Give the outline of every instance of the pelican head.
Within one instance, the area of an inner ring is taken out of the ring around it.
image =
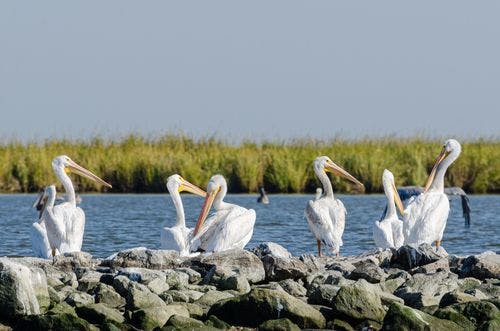
[[[402,215],[404,212],[404,208],[396,187],[394,177],[391,171],[384,169],[382,179],[382,181],[385,193],[388,198],[392,197],[393,200],[396,205],[401,213]],[[390,204],[393,201],[389,201]]]
[[[213,204],[215,199],[219,196],[219,203],[225,195],[227,191],[227,184],[225,178],[221,175],[215,175],[211,177],[211,178],[207,186],[207,191],[205,201],[200,213],[198,220],[193,233],[193,236],[196,236],[203,225]],[[215,208],[219,207],[216,203]]]
[[[435,163],[427,180],[426,184],[424,188],[424,192],[427,192],[432,184],[438,168],[444,160],[449,158],[449,162],[447,162],[447,166],[457,159],[461,152],[461,145],[457,140],[453,139],[448,139],[444,143]]]
[[[113,186],[106,182],[88,170],[79,165],[66,155],[61,155],[54,158],[52,162],[52,166],[55,172],[58,173],[61,171],[66,173],[70,173],[72,172],[90,179],[110,188]]]
[[[316,173],[326,172],[330,172],[335,175],[345,178],[363,188],[365,186],[353,176],[346,171],[342,168],[334,163],[328,156],[318,156],[313,162],[313,166]]]
[[[181,176],[177,174],[176,174],[169,176],[167,180],[167,188],[169,192],[181,192],[186,191],[200,196],[205,197],[206,193],[206,192],[191,183],[186,180]]]

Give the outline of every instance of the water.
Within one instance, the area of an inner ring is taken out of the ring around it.
[[[159,231],[165,221],[171,226],[175,219],[175,211],[169,195],[106,195],[83,195],[81,206],[86,214],[86,223],[83,250],[89,252],[98,257],[105,257],[117,251],[132,247],[143,246],[150,248],[159,248]],[[309,230],[303,214],[307,202],[313,195],[270,195],[270,205],[257,204],[255,195],[228,195],[226,201],[238,204],[256,210],[257,216],[253,238],[247,247],[252,247],[263,241],[272,241],[283,245],[295,255],[306,253],[316,253],[316,242]],[[465,228],[459,197],[451,197],[451,210],[442,244],[451,254],[466,255],[491,250],[496,251],[500,250],[500,232],[498,228],[500,217],[500,196],[496,195],[470,196],[472,209],[472,224],[469,229]],[[0,255],[32,255],[29,233],[31,224],[37,217],[35,210],[31,207],[36,195],[0,195]],[[372,238],[372,225],[380,216],[385,205],[386,197],[382,195],[337,195],[345,204],[348,213],[341,251],[342,255],[352,255],[375,248]],[[183,198],[188,226],[193,228],[204,199],[184,193]]]

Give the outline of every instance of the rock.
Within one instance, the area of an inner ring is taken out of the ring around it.
[[[148,283],[147,286],[152,292],[158,295],[159,295],[169,290],[170,288],[168,284],[166,283],[165,279],[157,278]]]
[[[113,287],[105,284],[100,284],[96,287],[95,292],[95,303],[102,303],[112,308],[119,308],[125,306],[126,300],[115,291]]]
[[[450,267],[448,258],[443,258],[431,263],[409,270],[411,274],[420,273],[430,274],[431,273],[435,273],[439,271],[450,271]]]
[[[77,274],[78,280],[78,285],[77,289],[80,291],[90,293],[94,292],[94,289],[100,284],[100,280],[102,276],[102,274],[98,272],[91,270],[87,270],[81,274],[79,278]]]
[[[379,266],[370,261],[363,261],[357,264],[356,263],[356,267],[349,275],[349,279],[356,280],[360,279],[364,279],[371,283],[379,283],[382,281],[384,281],[387,275]]]
[[[222,321],[215,316],[213,315],[209,316],[209,317],[205,323],[206,326],[216,328],[220,330],[227,330],[231,328],[231,325],[228,324],[223,321]]]
[[[450,307],[445,307],[447,308],[438,309],[433,315],[438,318],[443,319],[449,320],[453,322],[461,327],[466,330],[475,330],[476,328],[474,324],[466,317]]]
[[[440,319],[415,309],[396,303],[391,304],[383,322],[383,330],[408,330],[421,331],[434,330],[438,331],[442,330],[444,331],[457,330],[461,329],[458,325],[448,320]]]
[[[157,295],[153,293],[144,285],[135,282],[131,282],[128,289],[128,293],[126,299],[126,306],[128,310],[133,310],[154,307],[158,307],[162,308],[166,306],[163,300]]]
[[[282,288],[285,291],[289,294],[295,297],[303,297],[307,295],[307,291],[305,287],[300,284],[301,282],[300,283],[295,281],[291,279],[287,279],[279,282],[279,284]]]
[[[202,277],[200,273],[196,271],[189,268],[176,268],[175,271],[178,272],[184,273],[188,275],[188,280],[189,284],[198,284],[202,279]]]
[[[338,319],[334,319],[334,320],[329,322],[327,325],[327,329],[331,329],[337,331],[355,331],[355,329],[348,323],[344,321]]]
[[[205,328],[205,324],[202,322],[192,318],[184,316],[178,315],[174,315],[169,318],[169,319],[166,324],[168,326],[172,326],[177,330],[191,330],[196,329]]]
[[[342,276],[344,277],[348,277],[352,271],[353,271],[357,268],[354,265],[349,262],[345,261],[336,261],[326,265],[325,268],[328,270],[335,270],[341,272]]]
[[[474,323],[478,327],[485,322],[495,318],[499,314],[499,310],[494,304],[487,301],[477,301],[473,302],[469,302],[461,304],[455,304],[448,307],[454,309],[460,313],[465,316]]]
[[[276,243],[270,242],[264,242],[250,250],[252,252],[261,259],[265,256],[269,255],[275,257],[279,258],[288,259],[292,258],[292,255],[287,249],[280,245]]]
[[[182,262],[177,251],[165,250],[153,250],[142,247],[128,249],[114,254],[102,261],[101,266],[106,266],[112,268],[123,267],[121,268],[133,267],[151,269],[157,270],[174,268],[179,266]]]
[[[215,304],[210,310],[208,315],[214,315],[233,325],[238,325],[256,327],[266,321],[272,319],[287,318],[302,328],[324,328],[326,324],[326,320],[320,312],[302,301],[293,297],[285,292],[273,290],[254,288],[247,294],[232,298]]]
[[[118,271],[118,275],[124,276],[128,278],[132,281],[147,285],[152,281],[158,279],[166,283],[166,275],[163,271],[151,270],[143,268],[135,267],[130,267],[128,268],[122,268]]]
[[[251,284],[260,282],[265,279],[265,272],[261,261],[256,255],[248,251],[234,249],[236,250],[231,250],[209,254],[204,254],[193,258],[185,262],[189,266],[193,269],[201,273],[205,277],[208,272],[214,268],[218,267],[232,272],[232,273],[244,276]]]
[[[204,311],[200,305],[192,303],[177,303],[180,305],[184,307],[188,310],[189,314],[189,316],[197,319],[201,319],[204,315]]]
[[[311,272],[317,271],[321,269],[324,269],[325,266],[323,262],[317,258],[312,254],[303,254],[299,256],[299,258],[306,266],[310,273]]]
[[[152,330],[155,328],[164,326],[171,316],[176,315],[187,317],[189,317],[189,313],[186,308],[180,305],[166,305],[163,307],[153,307],[137,310],[132,313],[131,320],[132,324],[138,328],[145,330]]]
[[[250,290],[250,286],[246,278],[240,275],[233,275],[226,278],[221,279],[219,282],[219,289],[224,290],[233,290],[242,293],[248,293]]]
[[[340,287],[335,285],[326,284],[322,284],[317,287],[311,294],[308,298],[308,303],[313,304],[321,305],[332,306],[332,302],[335,297],[340,289]]]
[[[76,306],[92,304],[94,303],[94,297],[84,292],[80,292],[77,291],[70,293],[66,299],[64,300],[70,305],[76,307]]]
[[[435,248],[428,244],[422,244],[417,248],[407,245],[399,248],[392,257],[391,262],[391,266],[397,266],[405,270],[408,270],[431,263],[435,262],[448,255],[442,246],[436,252]]]
[[[212,285],[200,285],[188,284],[185,288],[185,289],[194,290],[196,291],[205,293],[212,290],[217,290],[217,287]]]
[[[101,303],[82,306],[77,306],[75,310],[78,316],[86,320],[91,323],[95,324],[99,324],[109,321],[114,322],[120,324],[125,322],[125,319],[119,311],[115,309],[107,307],[107,306]]]
[[[469,302],[474,301],[479,301],[478,299],[471,295],[461,292],[457,291],[459,290],[454,290],[454,291],[446,293],[441,299],[439,303],[439,307],[445,307],[453,304]]]
[[[61,302],[65,301],[65,299],[72,293],[77,291],[72,287],[68,286],[65,286],[56,292],[59,298],[60,303]]]
[[[76,314],[63,313],[51,315],[49,314],[43,315],[28,315],[17,322],[16,329],[21,330],[39,331],[46,330],[73,330],[84,331],[95,330],[97,329],[85,320],[76,316]]]
[[[487,278],[491,278],[500,279],[500,255],[493,252],[486,252],[481,254],[473,256],[469,256],[464,260],[459,273],[461,277],[472,277],[483,280]]]
[[[58,293],[55,289],[50,286],[47,286],[48,294],[49,292],[50,304],[51,306],[61,303],[61,298],[60,298]]]
[[[1,322],[0,325],[0,331],[11,331],[13,330],[10,326],[2,324]]]
[[[388,292],[393,293],[402,285],[410,279],[411,279],[411,275],[405,271],[399,271],[401,272],[394,273],[390,275],[389,276],[385,281],[380,284],[382,290]]]
[[[96,263],[92,259],[92,255],[88,253],[84,252],[69,252],[61,255],[55,256],[53,266],[58,269],[65,272],[69,272],[73,271],[78,268],[90,268],[94,267]]]
[[[163,293],[162,296],[163,297],[168,296],[168,295],[172,298],[173,302],[189,302],[189,297],[183,292],[185,291],[175,290],[170,290],[168,291]]]
[[[50,298],[47,287],[47,283],[45,273],[38,267],[31,267],[15,262],[11,261],[7,258],[0,258],[0,317],[11,318],[17,315],[22,315],[39,314],[45,312],[48,308],[50,304]]]
[[[210,307],[216,303],[220,301],[234,297],[235,296],[227,292],[215,291],[208,291],[208,292],[202,295],[196,302],[198,305],[206,307]]]
[[[166,278],[166,282],[172,290],[173,289],[180,290],[186,287],[189,283],[189,278],[190,276],[186,273],[182,271],[168,269],[163,271],[165,274]]]
[[[424,306],[429,306],[438,305],[443,295],[458,288],[458,278],[455,274],[443,271],[432,274],[416,274],[402,286],[394,292],[395,295],[403,299],[406,305],[416,308],[420,308]]]
[[[275,257],[271,255],[266,255],[261,259],[264,266],[265,273],[267,281],[278,281],[286,279],[298,279],[303,278],[307,276],[307,267],[303,262],[296,258],[287,258]]]
[[[404,304],[404,300],[394,295],[389,292],[385,292],[380,285],[381,284],[372,284],[363,279],[359,279],[355,284],[356,286],[364,288],[367,291],[372,292],[378,294],[380,298],[382,303],[384,306],[388,306],[392,303],[395,302],[399,303]]]
[[[113,287],[117,293],[121,295],[122,297],[126,297],[128,293],[128,289],[131,283],[131,281],[125,276],[119,275],[114,278],[113,283]]]
[[[281,319],[269,320],[263,323],[258,327],[259,331],[300,331],[301,329],[295,324],[287,318],[283,318]]]
[[[384,319],[385,311],[382,305],[381,299],[378,293],[368,290],[362,280],[355,284],[341,287],[331,304],[332,308],[334,308],[336,312],[342,316],[346,317],[347,320],[353,320],[362,321],[367,319],[380,322]]]

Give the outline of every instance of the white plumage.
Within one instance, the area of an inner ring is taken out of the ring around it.
[[[340,248],[343,244],[342,237],[344,231],[346,210],[342,202],[334,197],[331,183],[325,171],[328,171],[348,179],[358,185],[363,186],[359,181],[336,164],[328,156],[320,156],[313,161],[313,168],[316,175],[321,182],[323,186],[324,195],[309,201],[305,210],[305,215],[310,229],[317,241],[318,251],[319,256],[321,256],[321,243],[325,244],[331,254],[339,254]]]
[[[423,193],[410,199],[405,210],[404,215],[403,233],[405,237],[404,244],[415,245],[419,245],[423,243],[431,244],[435,242],[437,247],[440,245],[446,225],[450,207],[448,198],[444,192],[444,178],[446,171],[451,164],[457,159],[461,152],[461,147],[457,140],[449,139],[445,143],[430,174],[424,189]]]
[[[223,200],[227,192],[227,183],[222,175],[214,175],[210,180],[207,189],[207,196],[199,218],[193,234],[192,246],[192,250],[200,250],[206,252],[218,252],[238,248],[242,250],[251,239],[256,218],[256,212],[252,209],[247,209],[237,205],[224,202]],[[207,215],[213,203],[215,213],[207,219]]]

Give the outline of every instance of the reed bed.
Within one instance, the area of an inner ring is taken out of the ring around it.
[[[5,193],[12,192],[34,192],[49,183],[58,183],[51,169],[51,161],[56,155],[65,154],[111,183],[113,187],[112,192],[146,192],[157,193],[166,191],[165,182],[169,175],[178,173],[200,187],[204,187],[212,174],[221,173],[228,179],[230,193],[256,192],[262,184],[268,192],[298,193],[314,191],[319,184],[312,171],[311,162],[317,155],[327,155],[365,184],[367,193],[382,192],[381,175],[384,168],[390,169],[394,174],[398,185],[423,185],[442,145],[442,140],[413,138],[403,139],[389,138],[365,139],[353,141],[338,139],[323,141],[306,139],[283,142],[246,142],[236,145],[215,139],[194,139],[180,135],[168,135],[152,139],[132,135],[117,141],[95,139],[87,141],[51,140],[40,143],[26,143],[8,142],[0,143],[0,191]],[[462,141],[462,154],[447,172],[446,185],[459,186],[470,193],[500,193],[500,140],[486,140]],[[86,179],[72,176],[79,192],[99,192],[105,189]],[[332,176],[336,192],[353,192],[356,188],[344,180]]]

